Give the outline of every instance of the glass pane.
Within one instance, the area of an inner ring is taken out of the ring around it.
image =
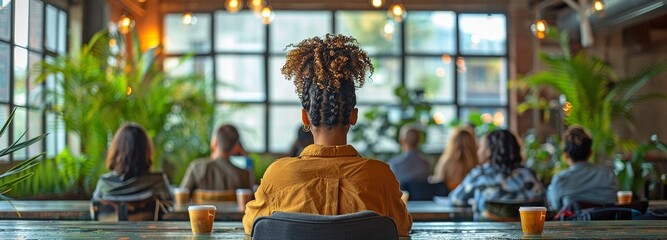
[[[461,54],[480,54],[489,55],[506,53],[506,36],[507,32],[506,27],[506,17],[502,14],[459,14],[460,48]]]
[[[265,97],[264,65],[262,56],[218,55],[216,60],[217,80],[217,99],[221,100],[244,101],[263,101]]]
[[[43,20],[43,3],[38,0],[31,0],[29,6],[30,10],[29,29],[29,44],[30,48],[40,50],[42,49]]]
[[[442,11],[433,11],[429,12],[421,11],[411,11],[406,21],[405,29],[406,33],[406,51],[414,53],[443,53],[456,54],[456,39],[455,30],[456,16],[454,12]]]
[[[28,88],[29,104],[32,106],[38,106],[42,104],[43,97],[42,84],[36,83],[37,74],[33,71],[33,67],[41,60],[41,54],[32,52],[30,51],[28,61],[29,66]]]
[[[371,143],[377,141],[372,147],[373,147],[376,152],[400,152],[400,145],[398,144],[396,136],[392,136],[389,134],[397,133],[398,130],[390,127],[381,135],[376,131],[364,131],[365,138]],[[363,105],[361,106],[357,106],[359,112],[358,115],[358,125],[363,123],[371,125],[376,129],[378,129],[378,122],[372,123],[363,116],[374,108],[371,106]],[[381,110],[388,112],[389,121],[393,123],[398,123],[401,119],[401,111],[397,108],[389,108],[382,106]],[[366,142],[353,142],[351,132],[348,136],[348,141],[358,150],[362,152],[366,151],[369,147]]]
[[[166,14],[164,23],[165,41],[164,40],[165,51],[169,53],[185,53],[190,52],[205,53],[211,51],[211,15],[207,14],[193,14],[193,18],[197,19],[191,24],[183,24],[182,19],[182,14]]]
[[[316,36],[322,37],[326,34],[332,32],[331,25],[331,12],[327,11],[313,11],[305,12],[283,11],[279,11],[275,13],[275,18],[270,25],[270,35],[271,39],[270,46],[270,51],[274,53],[283,53],[285,48],[289,44],[296,44],[307,38],[310,38]]]
[[[57,140],[56,148],[56,152],[59,153],[65,149],[66,139],[67,136],[66,133],[65,123],[61,116],[56,116],[57,128],[55,133],[53,134],[57,136],[56,140]]]
[[[275,153],[289,153],[290,150],[297,138],[297,134],[303,124],[301,118],[301,111],[302,107],[298,105],[292,106],[272,106],[270,109],[270,134],[269,140],[270,152]]]
[[[392,103],[398,101],[394,93],[396,88],[400,85],[400,76],[401,64],[400,59],[394,58],[372,58],[371,60],[375,69],[372,79],[367,79],[363,87],[357,90],[357,100],[361,103]]]
[[[265,37],[266,33],[264,24],[260,22],[252,11],[243,11],[232,14],[225,11],[217,11],[215,14],[215,43],[216,51],[249,52],[263,52],[265,48]]]
[[[13,141],[19,140],[20,141],[24,141],[28,139],[25,135],[23,138],[19,139],[26,131],[27,129],[26,125],[27,121],[27,112],[25,108],[21,107],[17,107],[12,123],[13,129]],[[22,160],[26,159],[27,149],[21,149],[13,153],[13,160]]]
[[[46,137],[46,146],[47,158],[51,158],[55,156],[57,153],[56,147],[57,141],[57,136],[56,131],[57,127],[56,116],[54,113],[48,113],[47,111],[46,116],[46,132],[49,133]]]
[[[266,132],[265,125],[265,106],[258,104],[249,104],[245,105],[231,104],[223,104],[216,107],[216,123],[214,128],[226,123],[233,124],[238,129],[243,147],[249,152],[265,152],[265,147]]]
[[[26,139],[30,139],[38,136],[43,134],[43,129],[42,122],[43,124],[42,115],[42,111],[30,109],[29,112],[29,116],[28,135]],[[43,152],[44,152],[43,147],[43,142],[38,142],[33,144],[28,147],[28,158],[33,157]]]
[[[295,87],[293,82],[286,80],[280,71],[285,62],[285,56],[280,56],[276,57],[270,57],[270,68],[267,70],[269,71],[270,83],[269,87],[270,101],[291,102],[300,103],[298,96],[295,91]]]
[[[429,101],[448,102],[453,102],[454,98],[454,68],[449,55],[444,55],[450,58],[442,57],[406,57],[406,85],[409,89],[416,90],[420,90],[424,91],[425,99]]]
[[[450,129],[447,128],[447,125],[453,120],[457,119],[456,112],[456,107],[452,105],[436,105],[432,107],[431,113],[433,114],[433,118],[438,125],[434,126],[428,126],[426,129],[426,141],[422,146],[422,150],[427,153],[435,153],[439,154],[442,153],[445,144],[449,137]]]
[[[59,11],[58,20],[58,53],[61,54],[65,54],[67,50],[67,43],[68,45],[67,38],[68,31],[67,28],[67,13],[62,11]]]
[[[473,104],[484,105],[503,105],[507,103],[507,95],[508,91],[507,84],[507,64],[505,58],[474,58],[470,57],[465,59],[461,58],[457,60],[459,75],[459,103],[465,105]]]
[[[50,5],[46,5],[46,17],[45,40],[45,45],[46,49],[55,52],[57,47],[57,38],[58,10],[54,7]]]
[[[461,119],[466,123],[471,116],[469,114],[481,114],[480,118],[483,122],[506,128],[507,126],[507,113],[505,108],[461,108]],[[476,132],[478,135],[481,134],[480,129],[476,129]]]
[[[213,80],[213,62],[212,57],[196,57],[190,58],[183,62],[179,64],[180,58],[176,57],[169,57],[164,59],[164,68],[170,76],[177,77],[186,77],[192,74],[196,74],[197,77],[203,77],[205,80],[208,87],[212,86]]]
[[[10,112],[9,105],[4,104],[0,104],[0,123],[4,124],[7,120],[10,114]],[[1,137],[0,135],[0,149],[4,149],[8,147],[9,145],[8,134],[4,133]],[[10,156],[6,155],[4,156],[0,156],[0,161],[8,161]]]
[[[26,47],[28,42],[28,36],[29,14],[29,1],[23,0],[20,1],[16,1],[15,10],[15,22],[14,31],[15,35],[14,38],[15,44],[21,46]]]
[[[9,77],[10,69],[10,50],[9,45],[4,43],[0,42],[0,102],[9,102],[9,87],[10,81]]]
[[[12,1],[10,0],[0,0],[0,39],[6,40],[9,41],[11,36],[11,21],[12,15],[11,17]]]
[[[26,49],[19,47],[15,47],[14,50],[14,104],[22,106],[25,106],[26,102],[27,94],[27,75],[28,53]]]
[[[387,14],[383,11],[336,11],[336,33],[352,36],[357,39],[363,49],[372,54],[382,53],[395,54],[400,54],[400,46],[399,42],[401,38],[398,24],[394,24],[394,30],[392,34],[385,33],[385,26],[387,23]]]

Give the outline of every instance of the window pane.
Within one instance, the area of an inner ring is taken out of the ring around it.
[[[0,102],[9,102],[9,87],[10,81],[9,77],[10,69],[10,50],[9,45],[4,43],[0,42]]]
[[[250,152],[265,152],[265,146],[266,133],[265,124],[265,106],[258,104],[249,104],[245,105],[231,104],[224,104],[216,106],[216,125],[213,127],[216,128],[222,124],[233,124],[238,129],[243,147]]]
[[[11,32],[11,21],[12,15],[11,17],[12,1],[10,0],[0,0],[0,39],[3,39],[8,41],[10,40]]]
[[[327,11],[313,11],[305,12],[283,11],[279,11],[275,13],[275,18],[270,25],[270,34],[271,40],[270,47],[270,51],[274,53],[282,53],[288,44],[296,44],[307,38],[317,36],[322,37],[326,34],[332,32],[331,25],[331,12]]]
[[[187,59],[187,61],[181,62],[179,65],[180,58],[176,57],[169,57],[164,59],[164,68],[170,76],[177,77],[186,77],[194,74],[198,77],[204,77],[207,86],[212,87],[213,85],[213,64],[212,57],[195,57]]]
[[[29,4],[29,1],[23,0],[19,0],[21,1],[16,1],[15,10],[15,23],[14,30],[15,34],[14,38],[15,44],[25,47],[27,46],[28,40]]]
[[[50,5],[46,5],[46,17],[45,40],[46,49],[55,52],[57,47],[58,14],[58,10],[54,7]]]
[[[295,91],[295,87],[292,81],[287,81],[280,71],[285,62],[285,56],[280,56],[276,57],[270,57],[270,69],[268,69],[270,76],[270,84],[269,88],[271,101],[288,102],[300,103],[297,93]]]
[[[289,151],[296,140],[298,131],[303,124],[301,118],[301,111],[302,107],[298,105],[292,106],[272,106],[270,109],[270,136],[269,140],[270,152],[275,153],[289,153]]]
[[[265,99],[264,84],[264,66],[262,56],[218,55],[216,61],[217,69],[217,99],[221,100],[244,101],[262,101]]]
[[[376,152],[400,152],[400,146],[397,142],[397,136],[390,136],[399,130],[391,128],[386,129],[382,136],[375,131],[364,131],[364,138],[371,142],[371,143],[377,141],[373,146],[368,146],[366,142],[361,141],[357,142],[352,141],[352,133],[348,134],[348,141],[358,150],[362,152],[367,151],[368,147],[373,147]],[[371,106],[357,106],[358,110],[358,122],[356,127],[360,127],[360,124],[368,124],[374,127],[378,127],[378,122],[373,123],[364,117],[366,113],[371,111],[375,108]],[[397,124],[401,119],[401,111],[397,108],[390,108],[382,106],[380,107],[382,111],[388,111],[388,120]]]
[[[166,38],[164,42],[166,52],[171,53],[185,53],[195,51],[193,52],[203,53],[211,51],[211,15],[207,14],[193,14],[193,18],[197,20],[192,24],[187,25],[182,23],[182,14],[169,14],[165,15],[164,30]]]
[[[42,49],[43,13],[43,3],[38,0],[31,0],[29,6],[30,10],[29,35],[29,44],[30,48],[40,50]]]
[[[357,101],[363,103],[393,103],[398,101],[394,93],[396,88],[400,85],[400,71],[401,67],[400,59],[394,58],[372,58],[371,60],[374,66],[375,70],[371,80],[367,79],[363,87],[357,90]]]
[[[488,123],[492,123],[497,126],[503,127],[507,127],[507,123],[506,119],[507,113],[505,108],[461,108],[461,119],[464,121],[468,121],[471,116],[470,115],[474,113],[477,114],[481,114],[481,121]],[[475,130],[477,134],[480,134],[479,130]]]
[[[13,127],[13,140],[16,141],[16,140],[23,141],[27,140],[27,137],[25,136],[19,140],[19,139],[26,131],[27,113],[26,109],[21,107],[17,107],[12,123]],[[21,149],[13,153],[13,160],[22,160],[26,159],[27,149]]]
[[[411,11],[406,21],[405,29],[406,33],[406,51],[416,53],[443,53],[456,54],[456,41],[455,28],[456,16],[454,12],[440,11],[424,12],[426,11]]]
[[[253,12],[249,11],[243,11],[233,14],[231,14],[225,11],[217,11],[215,14],[215,37],[216,51],[231,51],[235,52],[239,51],[244,52],[262,52],[265,48],[265,26],[255,16]]]
[[[28,132],[26,140],[36,137],[43,134],[43,129],[42,122],[43,124],[42,114],[42,110],[35,110],[31,109],[29,112],[29,118]],[[38,142],[33,144],[28,147],[28,157],[30,158],[35,156],[43,152],[44,152],[43,147],[43,142]]]
[[[385,25],[387,22],[387,14],[383,11],[336,11],[336,32],[351,36],[357,39],[363,49],[367,51],[371,54],[383,53],[388,54],[399,54],[400,50],[399,39],[401,38],[398,24],[395,24],[393,34],[385,34]]]
[[[10,114],[10,112],[9,105],[4,104],[0,104],[0,123],[4,124],[7,120]],[[4,149],[8,147],[9,145],[8,138],[8,134],[6,133],[1,136],[0,137],[0,149]],[[8,161],[10,156],[6,155],[4,156],[0,156],[0,161]]]
[[[27,50],[23,48],[19,47],[15,47],[14,50],[14,104],[22,106],[25,106],[26,102],[27,94],[27,74],[28,54]]]
[[[503,105],[507,103],[507,64],[505,58],[475,58],[469,57],[462,61],[456,60],[463,63],[459,67],[459,103],[465,105]]]
[[[502,14],[460,14],[459,22],[460,40],[460,50],[462,54],[506,54],[506,17]]]
[[[67,25],[67,13],[62,11],[59,11],[58,20],[58,53],[61,54],[65,54],[67,49],[67,32],[68,34]]]
[[[450,58],[426,57],[406,57],[406,84],[409,89],[414,90],[423,90],[424,92],[425,99],[429,101],[448,102],[453,102],[454,98],[454,68],[449,55],[444,55]]]
[[[57,143],[57,136],[56,131],[57,127],[56,116],[54,113],[48,113],[47,111],[46,116],[46,132],[49,133],[46,137],[46,146],[47,158],[51,158],[55,156],[57,153],[56,145]]]
[[[428,126],[426,129],[426,141],[422,146],[422,150],[427,153],[442,153],[444,148],[445,143],[448,139],[450,131],[447,126],[451,121],[457,119],[456,112],[456,107],[452,105],[436,105],[432,107],[431,113],[434,115],[432,116],[438,125],[434,126]]]
[[[33,68],[41,59],[41,54],[32,52],[30,51],[28,61],[29,66],[28,77],[28,84],[27,82],[28,88],[29,104],[32,106],[38,106],[42,104],[43,97],[42,84],[36,83],[37,74],[33,73]]]

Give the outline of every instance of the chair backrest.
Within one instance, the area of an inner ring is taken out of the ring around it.
[[[482,220],[494,221],[499,222],[516,222],[520,221],[519,208],[523,206],[546,206],[545,200],[541,199],[535,199],[537,200],[519,201],[511,201],[491,200],[487,200],[485,203],[484,209],[481,216]]]
[[[583,201],[576,201],[562,208],[556,218],[556,220],[592,221],[595,220],[629,220],[644,214],[648,208],[648,201],[640,201],[627,204],[618,205],[608,204],[602,204]]]
[[[94,220],[106,222],[129,221],[157,221],[161,216],[162,211],[161,210],[162,207],[160,201],[154,198],[150,198],[142,201],[125,202],[119,201],[97,200],[92,201],[90,210],[92,219]]]
[[[290,239],[294,240],[315,239],[325,240],[344,239],[399,239],[395,221],[389,217],[381,216],[374,212],[370,211],[362,211],[362,212],[340,215],[333,215],[329,216],[300,213],[274,212],[272,216],[261,217],[255,220],[251,235],[253,240],[274,239]]]
[[[236,201],[236,190],[208,190],[196,189],[193,194],[192,198],[194,203],[200,204],[213,202],[230,201]]]

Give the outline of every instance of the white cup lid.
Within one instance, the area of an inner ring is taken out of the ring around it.
[[[617,194],[618,196],[631,195],[632,195],[632,191],[618,191]]]
[[[252,190],[250,189],[236,189],[236,194],[252,194]]]
[[[173,193],[189,193],[189,190],[186,188],[175,188],[171,191],[173,191]]]
[[[520,207],[519,211],[547,211],[546,207]]]
[[[188,209],[189,211],[194,210],[217,210],[216,206],[212,205],[196,205],[192,206],[189,206]]]

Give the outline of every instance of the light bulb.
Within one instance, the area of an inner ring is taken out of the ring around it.
[[[253,11],[257,13],[258,12],[261,10],[264,4],[264,1],[262,0],[250,0],[249,3],[250,4],[249,8],[253,10]]]
[[[125,15],[122,15],[117,23],[118,29],[122,34],[126,34],[131,31],[134,26],[134,20],[132,20],[129,16]]]
[[[407,17],[407,13],[404,6],[403,5],[399,3],[395,3],[390,6],[387,15],[392,18],[397,22],[400,22]]]
[[[600,11],[604,10],[604,3],[600,0],[595,0],[593,3],[593,9],[596,11]]]
[[[265,6],[260,10],[259,17],[262,22],[263,23],[268,25],[269,24],[270,24],[273,19],[275,15],[271,7],[269,6]]]
[[[378,8],[382,6],[383,2],[382,0],[371,0],[371,3],[373,7]]]
[[[192,25],[196,24],[197,20],[196,16],[189,12],[187,12],[183,14],[182,19],[182,23],[185,25]]]
[[[545,38],[549,28],[548,27],[548,23],[543,19],[538,19],[532,24],[530,28],[531,32],[535,37],[539,39],[543,39]]]
[[[387,34],[393,34],[395,31],[395,26],[393,22],[394,21],[387,21],[384,26],[384,33]]]
[[[243,0],[226,0],[225,3],[225,7],[228,12],[233,14],[237,12],[243,8]]]

